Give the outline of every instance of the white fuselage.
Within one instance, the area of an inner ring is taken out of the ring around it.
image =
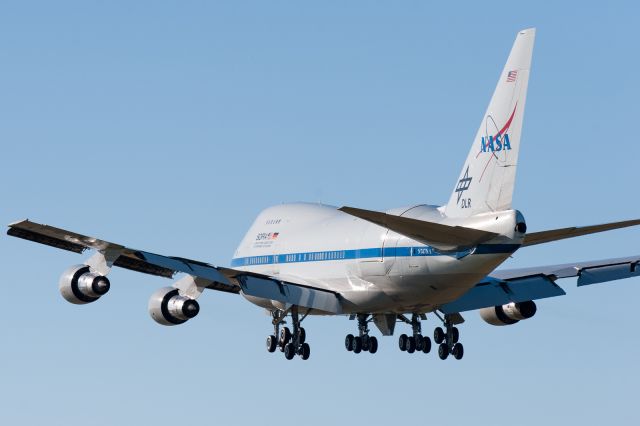
[[[459,225],[499,233],[498,238],[465,251],[444,253],[382,227],[339,211],[336,207],[318,204],[296,203],[270,207],[260,213],[237,249],[232,262],[232,268],[264,274],[337,292],[342,296],[344,313],[421,313],[433,311],[440,305],[455,300],[476,284],[512,254],[520,245],[522,239],[514,234],[515,224],[524,220],[518,211],[512,210],[496,213],[489,213],[464,219],[447,218],[438,207],[423,205],[394,209],[386,213],[455,226]],[[253,302],[268,308],[271,302],[248,298]]]

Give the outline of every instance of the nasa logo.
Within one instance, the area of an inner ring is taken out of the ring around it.
[[[504,150],[511,150],[511,147],[508,134],[502,135],[498,133],[495,137],[490,135],[488,138],[482,137],[481,140],[481,152],[498,152]]]
[[[279,235],[279,232],[274,232],[276,233],[261,233],[257,234],[256,239],[256,241],[273,240],[277,239]]]

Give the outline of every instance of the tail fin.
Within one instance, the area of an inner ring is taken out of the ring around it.
[[[451,197],[445,209],[446,215],[454,217],[465,217],[484,212],[505,210],[511,208],[511,204],[516,172],[532,53],[535,35],[535,28],[519,31],[497,85]]]

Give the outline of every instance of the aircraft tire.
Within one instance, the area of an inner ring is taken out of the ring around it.
[[[458,343],[459,339],[459,331],[456,327],[452,327],[451,331],[452,335],[452,342],[454,343]]]
[[[293,358],[295,355],[295,348],[293,344],[291,343],[287,343],[284,348],[284,354],[286,359],[289,360],[293,359]]]
[[[434,335],[433,335],[435,343],[437,344],[441,344],[445,339],[445,335],[444,330],[440,327],[436,327],[434,331]]]
[[[354,337],[352,334],[348,334],[345,338],[345,347],[347,351],[353,351],[353,343]]]
[[[362,341],[362,350],[366,352],[367,351],[369,350],[370,344],[370,337],[366,334],[361,337]]]
[[[413,336],[409,336],[407,340],[407,344],[406,351],[409,353],[414,353],[416,349],[416,341],[414,337]]]
[[[398,341],[399,343],[399,347],[401,351],[405,351],[407,350],[407,346],[408,336],[405,334],[401,334]]]
[[[306,343],[302,343],[300,351],[301,351],[300,355],[303,360],[307,360],[310,356],[310,346]]]
[[[443,343],[439,345],[438,350],[438,354],[440,359],[443,360],[447,359],[447,358],[449,354],[449,349],[446,343]]]
[[[422,335],[418,334],[416,336],[415,334],[416,351],[422,351],[424,343],[424,338]]]
[[[278,342],[275,335],[271,335],[267,337],[266,344],[268,352],[272,353],[273,352],[276,350],[277,344]]]
[[[452,354],[456,360],[461,360],[463,357],[464,353],[464,349],[462,344],[461,343],[457,343],[453,346],[452,350]]]
[[[359,353],[362,351],[362,341],[361,337],[357,336],[355,337],[354,338],[352,348],[354,353],[358,354]]]
[[[430,352],[431,350],[432,345],[431,340],[429,337],[425,336],[423,340],[423,343],[422,352],[425,353],[425,354]]]
[[[376,337],[375,336],[371,336],[369,342],[369,349],[368,349],[371,354],[375,354],[377,352],[378,348],[378,342]]]
[[[279,341],[281,346],[283,346],[283,347],[290,341],[291,337],[291,333],[289,328],[287,327],[283,327],[280,331],[280,339]]]

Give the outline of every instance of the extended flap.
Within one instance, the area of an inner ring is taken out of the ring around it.
[[[455,313],[495,306],[507,304],[513,302],[523,302],[564,295],[567,294],[552,279],[546,276],[541,275],[515,279],[508,281],[501,281],[490,278],[477,285],[460,298],[441,307],[440,310],[446,314]]]

